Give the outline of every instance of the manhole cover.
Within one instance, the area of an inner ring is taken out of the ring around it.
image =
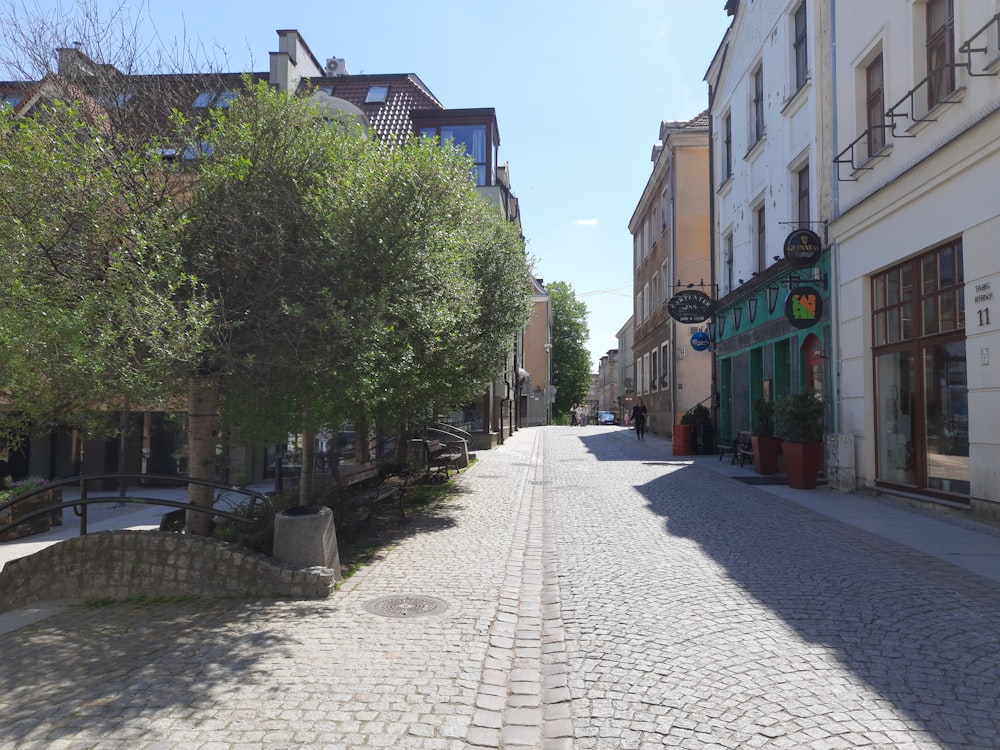
[[[408,618],[437,614],[446,610],[448,605],[445,601],[427,596],[394,595],[382,597],[371,601],[365,605],[365,609],[370,613],[387,617]]]

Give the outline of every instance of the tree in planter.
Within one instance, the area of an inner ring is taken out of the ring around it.
[[[780,438],[774,436],[775,426],[774,422],[775,406],[774,402],[762,397],[756,400],[753,405],[752,440],[755,470],[758,474],[767,475],[778,473],[778,458],[781,442]]]
[[[683,414],[680,421],[681,426],[694,426],[694,441],[693,446],[696,453],[706,455],[714,453],[714,435],[710,411],[704,404],[699,403]]]
[[[781,399],[776,406],[777,433],[783,438],[783,453],[790,486],[802,489],[816,488],[819,467],[823,458],[824,404],[814,390],[804,390]]]

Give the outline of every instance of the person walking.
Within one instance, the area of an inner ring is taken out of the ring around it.
[[[630,415],[630,421],[634,424],[638,440],[644,441],[646,417],[647,415],[647,409],[642,398],[639,398],[633,408]]]

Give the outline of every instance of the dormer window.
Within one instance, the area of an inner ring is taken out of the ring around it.
[[[453,126],[425,127],[420,129],[420,136],[437,138],[442,146],[449,144],[472,158],[475,163],[473,170],[474,183],[478,186],[486,185],[487,156],[486,139],[486,125],[470,125],[468,126]]]
[[[5,106],[13,108],[20,104],[24,97],[17,95],[4,95],[0,100],[0,106]]]
[[[388,93],[388,86],[373,86],[370,87],[366,96],[365,103],[382,103],[386,102]]]

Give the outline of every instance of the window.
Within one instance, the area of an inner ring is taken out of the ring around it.
[[[926,49],[926,59],[928,79],[928,107],[932,108],[944,99],[955,89],[954,50],[954,17],[953,0],[928,0],[926,7],[927,30]]]
[[[762,271],[766,268],[767,264],[766,231],[766,219],[765,208],[762,204],[754,213],[754,217],[756,238],[755,238],[757,261],[757,271]]]
[[[365,103],[382,103],[386,102],[388,93],[388,86],[371,86],[368,91],[365,99]]]
[[[472,175],[477,186],[487,186],[487,160],[488,154],[486,125],[449,126],[443,125],[439,127],[421,127],[419,133],[421,137],[437,138],[442,145],[450,144],[472,158],[474,165]]]
[[[665,343],[661,347],[661,353],[660,357],[661,367],[660,385],[665,388],[668,388],[670,384],[668,364],[669,362],[669,345]]]
[[[793,47],[795,67],[795,81],[796,91],[802,88],[807,81],[807,44],[806,21],[806,8],[804,0],[796,10],[794,16],[794,38]]]
[[[8,106],[12,108],[16,107],[23,100],[23,96],[13,95],[4,95],[0,100],[0,106]]]
[[[758,142],[765,136],[764,105],[764,92],[763,69],[760,65],[753,74],[753,136],[754,144]]]
[[[797,171],[796,175],[797,187],[797,222],[804,228],[808,228],[810,223],[810,178],[808,164]]]
[[[734,260],[733,256],[734,244],[733,234],[729,233],[724,237],[723,242],[724,262],[726,266],[726,288],[727,292],[733,290],[734,274]]]
[[[651,353],[651,365],[650,382],[651,390],[658,390],[658,349],[653,349]]]
[[[204,109],[213,107],[228,108],[238,95],[234,92],[230,91],[217,92],[202,92],[196,98],[193,104],[193,108]]]
[[[723,125],[723,181],[727,180],[732,177],[733,173],[732,158],[732,118],[731,113],[727,113],[724,118]]]
[[[880,53],[866,68],[866,118],[868,155],[873,156],[885,147],[885,118],[883,57]]]
[[[960,240],[934,249],[872,277],[873,321],[876,390],[875,407],[878,481],[955,495],[969,495],[970,485],[963,256]]]

